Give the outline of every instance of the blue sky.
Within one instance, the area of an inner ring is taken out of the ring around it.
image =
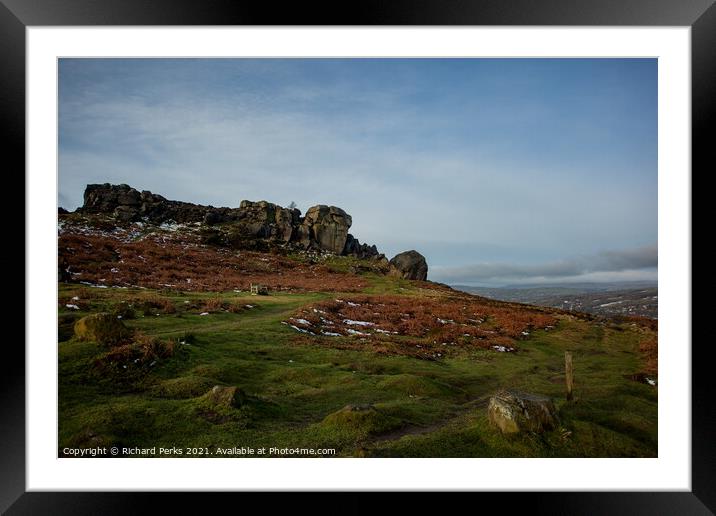
[[[303,212],[314,203],[340,206],[353,216],[352,234],[389,255],[413,248],[426,255],[430,268],[429,279],[451,283],[490,285],[525,282],[598,281],[657,279],[657,61],[650,59],[63,59],[59,63],[59,205],[72,210],[81,204],[86,183],[125,183],[175,199],[218,206],[238,206],[242,199],[271,201],[285,206],[294,201]]]

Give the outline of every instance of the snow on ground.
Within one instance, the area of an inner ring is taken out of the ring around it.
[[[500,345],[495,345],[491,347],[499,352],[510,352],[514,351],[514,348],[504,346]]]
[[[370,336],[370,334],[351,329],[347,329],[346,332],[352,335],[366,336]]]
[[[364,321],[359,321],[348,319],[343,319],[343,324],[362,326],[373,326],[376,324],[375,323]]]

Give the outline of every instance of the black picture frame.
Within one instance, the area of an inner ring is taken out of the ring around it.
[[[185,25],[414,25],[683,26],[691,27],[692,59],[692,176],[706,174],[716,161],[716,147],[708,135],[712,132],[716,99],[716,7],[713,0],[497,0],[481,1],[459,0],[366,0],[349,5],[290,2],[278,7],[268,2],[173,0],[0,0],[0,101],[2,140],[6,145],[5,163],[14,163],[15,170],[25,170],[25,31],[28,26]],[[4,346],[0,398],[0,510],[12,514],[139,514],[156,510],[151,506],[157,501],[166,513],[174,507],[177,513],[207,512],[240,496],[242,507],[256,506],[256,494],[136,493],[25,493],[25,352],[20,346]],[[528,507],[532,514],[711,514],[716,508],[716,407],[710,395],[712,379],[708,345],[692,346],[692,488],[691,492],[480,493],[481,502],[509,503],[510,508]],[[291,505],[345,512],[370,512],[376,505],[375,494],[350,494],[338,505],[327,501],[323,494],[304,493],[290,500]],[[412,496],[402,510],[425,504],[422,495]],[[13,173],[24,194],[24,174]],[[284,497],[272,495],[272,503],[281,503]],[[25,268],[25,278],[33,272]]]

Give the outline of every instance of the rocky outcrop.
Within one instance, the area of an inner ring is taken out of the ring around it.
[[[537,433],[556,428],[558,418],[555,406],[550,398],[543,396],[511,390],[501,390],[491,397],[487,409],[489,421],[504,434],[518,433],[524,431]]]
[[[399,277],[412,280],[426,280],[428,271],[427,263],[423,255],[414,250],[411,250],[400,253],[391,259],[389,263],[390,267],[389,274]]]
[[[362,244],[352,235],[348,233],[352,223],[352,217],[339,207],[320,205],[310,207],[303,218],[299,209],[287,208],[264,201],[241,201],[238,208],[215,207],[170,200],[148,191],[139,191],[125,184],[118,185],[106,184],[88,184],[84,193],[84,205],[76,211],[81,213],[109,215],[122,222],[145,222],[158,225],[165,222],[188,223],[202,223],[205,243],[261,250],[265,250],[275,244],[286,244],[300,249],[320,251],[366,259],[385,260],[384,256],[373,246]]]
[[[216,214],[217,221],[235,220],[238,216],[235,210],[224,208],[216,208],[177,201],[170,201],[160,195],[147,191],[139,191],[125,184],[117,185],[106,184],[88,184],[84,193],[84,205],[77,210],[83,213],[98,213],[109,214],[121,221],[127,222],[143,220],[155,224],[171,221],[179,223],[202,222],[209,211]]]

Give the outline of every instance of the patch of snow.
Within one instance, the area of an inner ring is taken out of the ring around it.
[[[73,296],[72,299],[74,301],[76,301],[80,299],[78,296]]]
[[[306,333],[311,335],[315,335],[316,334],[306,329],[300,328],[294,325],[290,325],[292,324],[284,323],[287,324],[292,328],[297,331],[302,333]]]
[[[652,386],[654,386],[656,385],[656,381],[647,377],[645,379],[648,384]]]
[[[256,307],[255,306],[250,304],[245,304],[247,305],[243,305],[248,309],[252,309]]]
[[[187,300],[186,301],[185,299],[184,304],[188,304],[191,302]]]
[[[198,315],[203,316],[209,315],[209,312],[203,312]]]
[[[122,319],[122,315],[117,315],[117,319]]]
[[[449,324],[454,324],[454,322],[453,320],[437,318],[437,321],[441,323],[442,324],[446,324],[451,323]]]
[[[118,273],[119,271],[119,269],[115,268],[111,268],[110,272],[114,273]]]
[[[355,303],[349,301],[348,300],[347,305],[353,307],[362,306],[358,303]]]
[[[343,319],[343,324],[362,326],[374,326],[375,324],[371,322],[363,321],[359,321],[348,319]]]
[[[295,321],[300,324],[311,326],[311,324],[308,320],[300,318],[291,318],[291,320]]]
[[[346,332],[352,335],[368,336],[371,334],[361,332],[356,330],[351,329],[347,329]]]
[[[319,309],[313,308],[313,312],[316,313],[324,314],[325,316],[326,312],[324,311]]]
[[[394,331],[392,332],[390,331],[377,328],[374,330],[379,333],[386,334],[395,334],[395,335],[399,334],[398,332]]]
[[[342,336],[342,334],[333,332],[329,332],[322,330],[321,332],[322,334],[327,336],[338,337]]]
[[[514,351],[514,348],[500,345],[493,345],[492,348],[499,352],[510,352]]]
[[[66,307],[69,308],[77,310],[79,310],[79,307],[75,304],[66,304]]]
[[[527,336],[531,334],[530,333],[526,331],[522,331],[521,333],[523,336]]]

